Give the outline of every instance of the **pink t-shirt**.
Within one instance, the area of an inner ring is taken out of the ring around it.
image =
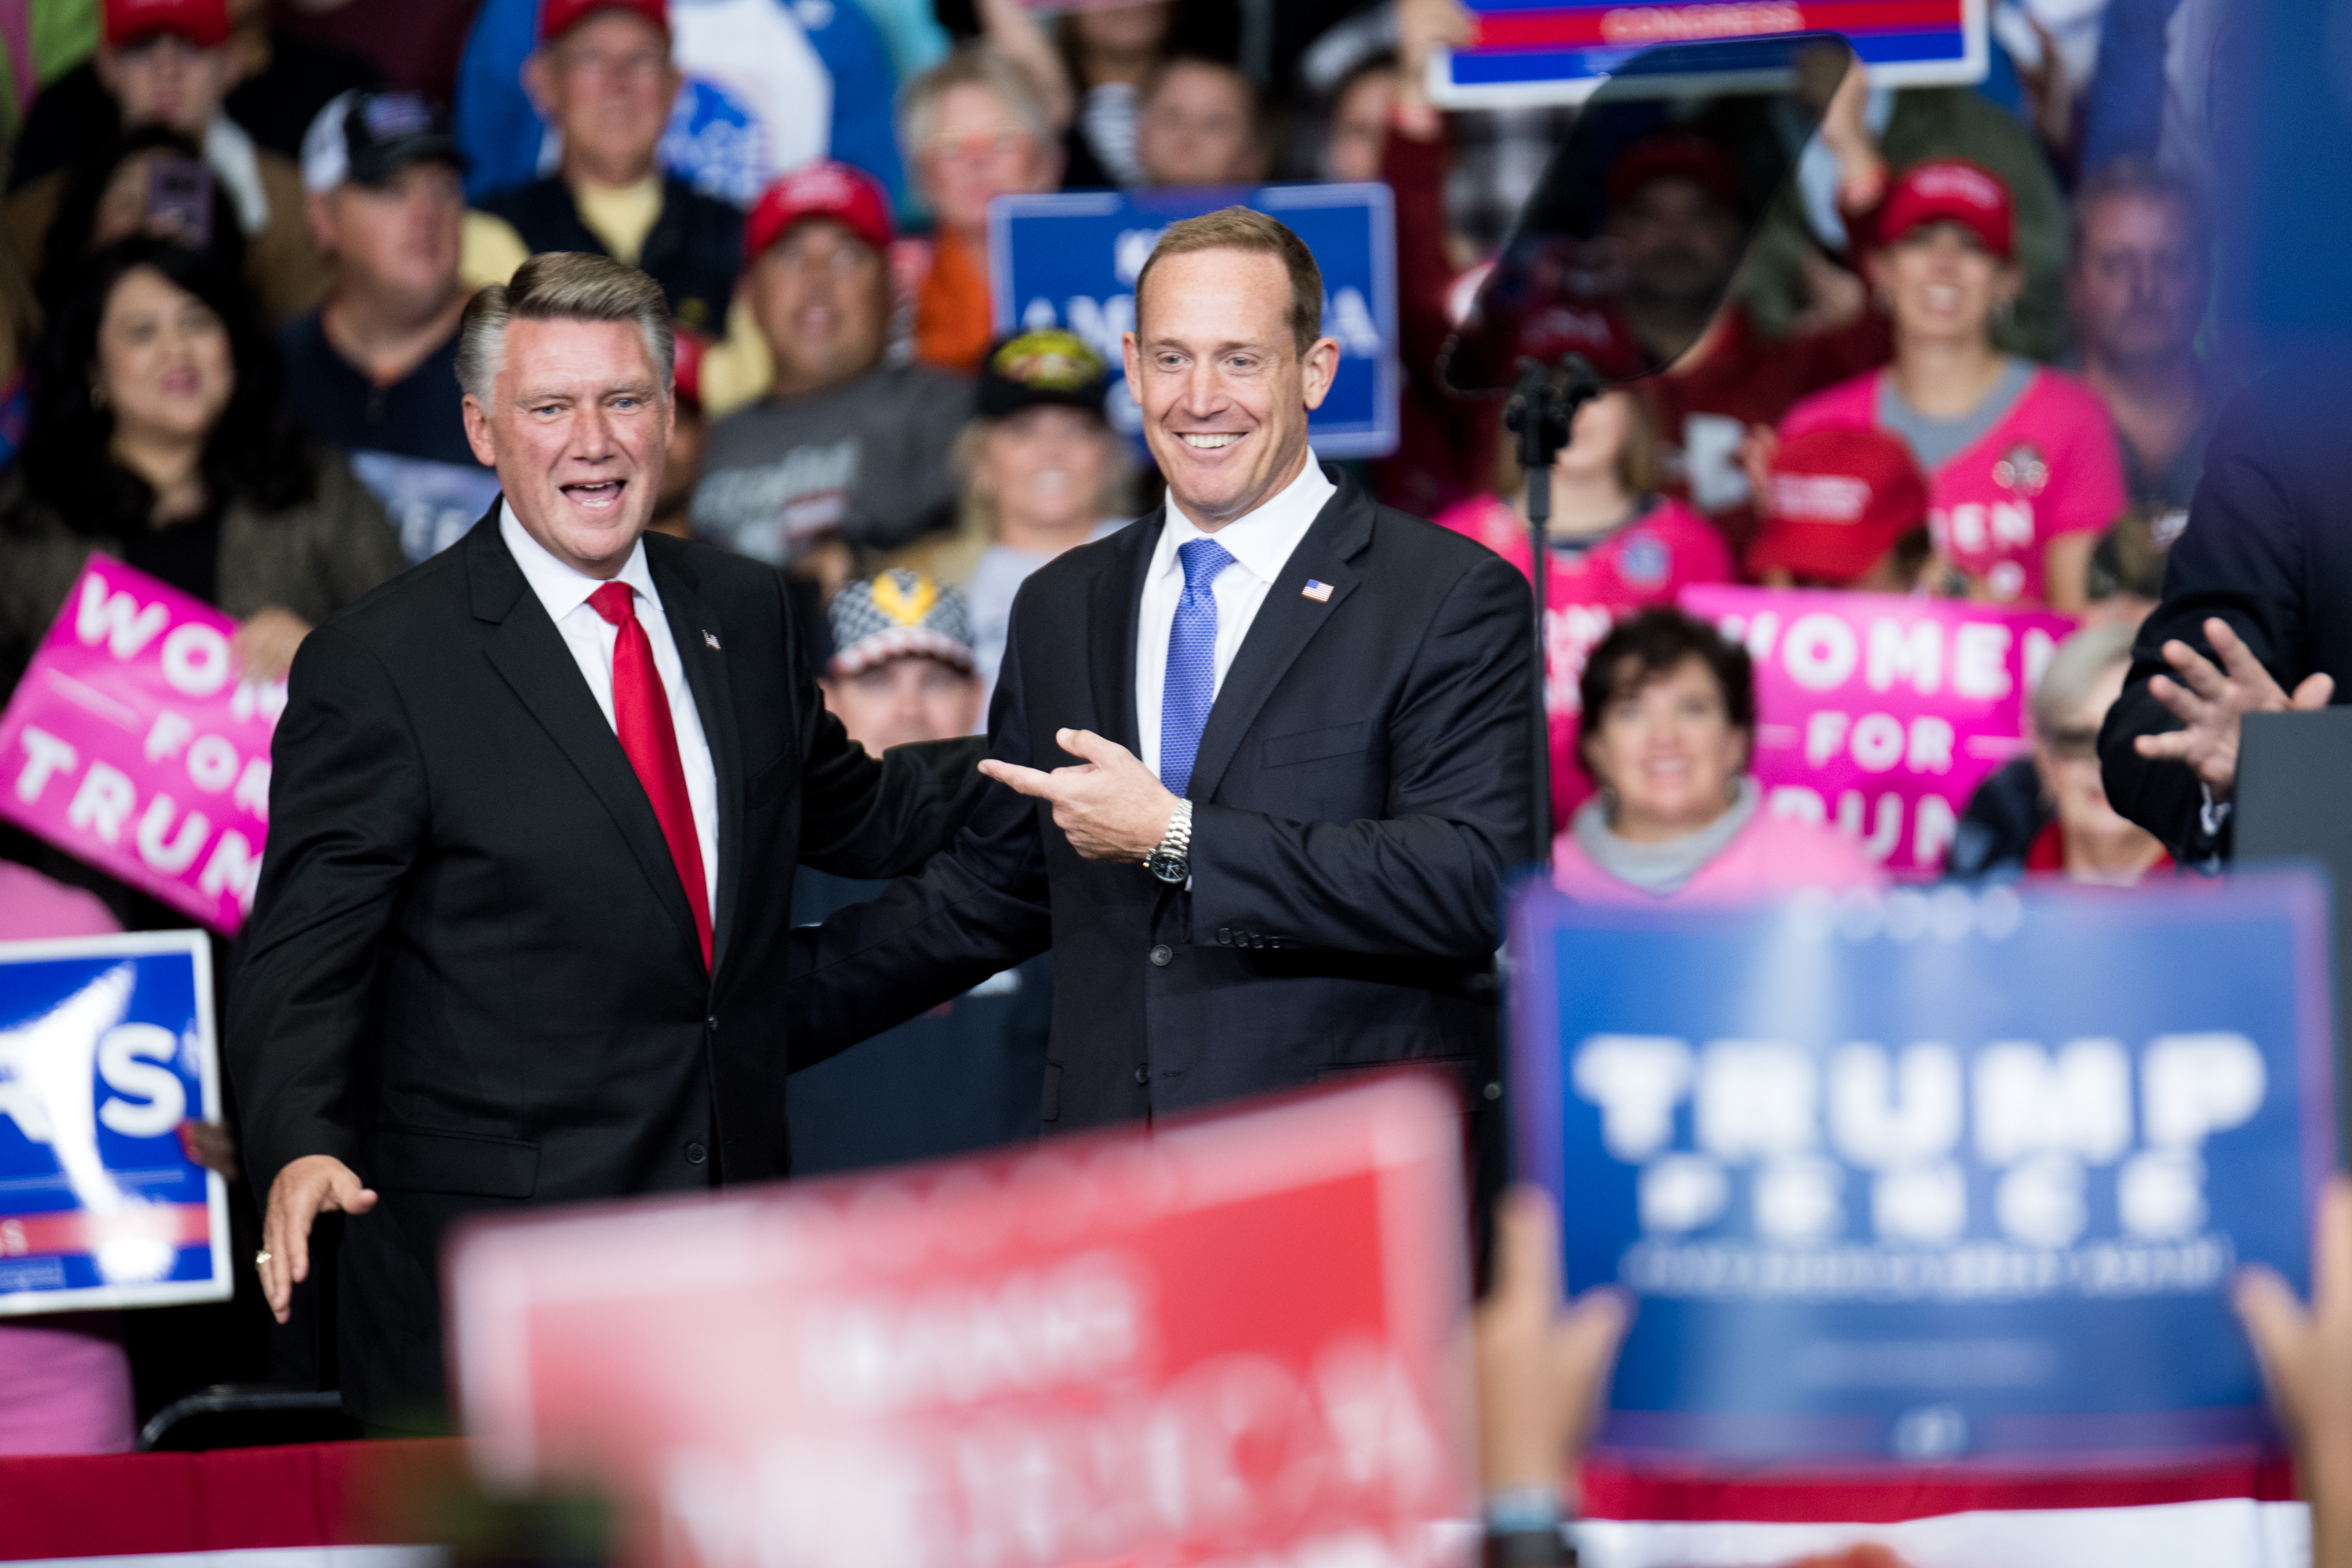
[[[1570,897],[1591,902],[1627,904],[1737,902],[1808,888],[1841,890],[1887,887],[1888,875],[1856,842],[1837,828],[1759,810],[1738,835],[1675,892],[1661,897],[1627,883],[1597,865],[1579,845],[1572,831],[1560,833],[1553,846],[1555,886]]]
[[[0,1323],[0,1455],[123,1452],[133,1445],[133,1409],[129,1365],[109,1314],[63,1314]],[[20,865],[0,860],[0,942],[110,934],[121,929],[103,903],[88,891],[68,888]]]
[[[1593,788],[1577,760],[1575,742],[1580,707],[1579,684],[1590,654],[1623,614],[1650,605],[1673,603],[1684,584],[1732,581],[1732,562],[1724,537],[1714,526],[1678,500],[1662,498],[1643,515],[1573,556],[1553,550],[1547,590],[1548,699],[1555,826],[1563,825]],[[1508,503],[1489,495],[1461,503],[1437,517],[1437,523],[1485,543],[1528,574],[1530,555],[1527,524]]]
[[[2074,377],[2040,367],[2011,409],[1978,440],[1953,456],[1932,474],[1929,524],[1938,552],[2003,601],[2045,602],[2044,555],[2049,542],[2064,533],[2107,529],[2128,505],[2111,417],[2097,395]],[[1780,426],[1784,439],[1822,429],[1875,429],[1883,369],[1832,386],[1795,405]]]

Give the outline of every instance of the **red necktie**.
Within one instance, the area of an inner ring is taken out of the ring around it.
[[[667,691],[655,664],[649,638],[634,608],[635,589],[625,584],[610,581],[592,593],[588,602],[617,632],[613,668],[614,708],[619,740],[654,808],[690,906],[708,971],[712,959],[712,926],[701,854]]]

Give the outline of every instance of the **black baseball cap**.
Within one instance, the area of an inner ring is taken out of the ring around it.
[[[443,163],[462,172],[467,165],[444,114],[421,95],[408,91],[352,89],[339,95],[320,110],[304,137],[302,164],[305,189],[323,194],[348,180],[369,185],[382,185],[405,166],[425,162]]]
[[[1103,359],[1077,335],[1061,327],[1025,330],[999,340],[982,360],[975,410],[983,418],[1001,418],[1038,405],[1070,406],[1105,419],[1108,370]]]

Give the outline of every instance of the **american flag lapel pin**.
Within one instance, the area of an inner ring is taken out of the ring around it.
[[[1328,601],[1333,591],[1332,585],[1314,579],[1309,579],[1302,590],[1302,595],[1320,603]]]
[[[722,651],[720,641],[716,634],[705,628],[701,634],[708,647],[715,651]]]

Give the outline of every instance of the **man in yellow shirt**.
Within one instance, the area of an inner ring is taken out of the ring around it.
[[[541,10],[539,47],[525,67],[525,83],[561,142],[554,174],[487,197],[479,205],[497,221],[468,224],[463,272],[469,282],[504,279],[526,256],[549,250],[603,253],[650,274],[662,287],[678,325],[709,340],[723,333],[741,250],[743,218],[739,209],[663,174],[657,150],[681,81],[673,62],[666,0],[546,0]]]

